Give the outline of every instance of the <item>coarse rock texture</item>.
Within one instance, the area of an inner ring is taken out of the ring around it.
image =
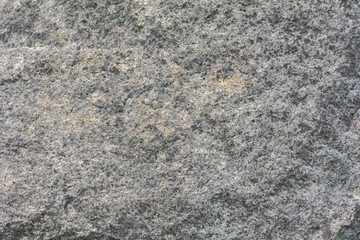
[[[50,0],[0,0],[0,239],[266,239],[360,239],[360,3],[356,0],[297,0]]]

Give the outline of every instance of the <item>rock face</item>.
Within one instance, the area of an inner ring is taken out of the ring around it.
[[[309,239],[360,239],[360,5],[357,1],[343,0],[324,1],[206,0],[193,1],[187,0],[0,0],[0,239]]]

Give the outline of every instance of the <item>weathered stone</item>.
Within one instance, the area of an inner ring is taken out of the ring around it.
[[[348,239],[359,239],[360,173],[360,5],[355,1],[336,0],[332,1],[198,0],[102,0],[1,0],[0,8],[0,239]]]

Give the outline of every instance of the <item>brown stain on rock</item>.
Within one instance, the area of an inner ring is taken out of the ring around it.
[[[12,192],[16,189],[15,188],[14,182],[7,178],[9,174],[7,170],[2,170],[2,172],[0,172],[0,192],[4,191],[8,192],[8,191]]]
[[[223,61],[220,61],[211,68],[207,77],[207,83],[209,87],[208,89],[211,91],[218,91],[223,92],[228,94],[232,94],[238,92],[240,92],[246,90],[247,86],[245,81],[248,77],[248,76],[241,73],[239,69],[239,66],[235,63],[231,63],[235,69],[233,74],[229,76],[225,76],[225,75],[222,70],[225,64]]]

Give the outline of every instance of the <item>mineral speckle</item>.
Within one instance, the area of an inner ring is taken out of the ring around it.
[[[329,1],[201,0],[197,1],[179,0],[0,0],[0,239],[287,239],[360,239],[360,6],[357,1],[337,0]]]

